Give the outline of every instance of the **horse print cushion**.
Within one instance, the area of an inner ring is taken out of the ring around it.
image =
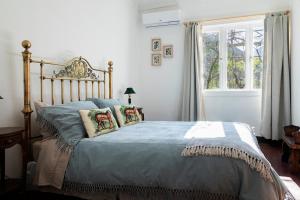
[[[118,126],[110,108],[104,108],[102,109],[81,110],[80,109],[80,114],[86,130],[88,135],[90,138],[105,134],[114,131],[118,129]]]
[[[123,126],[135,124],[141,121],[141,119],[139,113],[137,109],[137,107],[130,105],[114,105],[118,121],[121,127],[122,126]]]

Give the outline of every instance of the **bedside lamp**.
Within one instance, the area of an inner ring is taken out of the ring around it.
[[[131,88],[127,88],[124,94],[128,94],[128,103],[131,104],[131,94],[135,94],[135,90],[134,92],[133,88],[129,87]]]

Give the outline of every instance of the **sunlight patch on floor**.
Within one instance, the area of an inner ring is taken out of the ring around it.
[[[280,176],[281,179],[289,190],[292,195],[294,196],[295,200],[300,200],[300,187],[291,179],[293,178],[282,176]]]

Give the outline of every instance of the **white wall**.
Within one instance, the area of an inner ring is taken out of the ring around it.
[[[141,73],[141,86],[143,89],[140,95],[143,108],[144,106],[145,118],[147,120],[179,120],[179,115],[178,109],[180,106],[180,97],[182,94],[182,79],[183,69],[182,65],[183,61],[183,51],[184,43],[182,39],[184,36],[184,30],[179,26],[172,26],[168,27],[143,29],[141,48],[142,53],[141,60],[142,58]],[[162,59],[162,66],[151,66],[151,38],[155,37],[160,37],[163,45],[168,44],[173,44],[174,56],[172,59]]]
[[[253,127],[254,127],[257,135],[260,135],[259,132],[260,123],[261,95],[259,92],[253,92],[246,91],[244,92],[240,92],[236,93],[232,92],[208,93],[205,94],[205,102],[206,114],[207,120],[220,121],[230,121],[228,122],[236,121],[240,122],[247,123]]]
[[[291,71],[292,79],[292,118],[293,124],[300,126],[300,75],[300,50],[299,52],[300,46],[300,0],[293,0],[292,3],[292,56],[292,73]]]
[[[143,27],[142,40],[141,73],[142,87],[141,100],[145,113],[146,120],[178,120],[180,115],[181,96],[183,71],[184,28],[181,24],[180,26],[173,26],[147,29]],[[216,0],[179,0],[174,2],[182,11],[184,16],[184,20],[199,19],[207,19],[234,16],[241,16],[264,13],[268,12],[285,10],[289,9],[289,1],[285,0],[228,0],[224,1]],[[234,94],[222,93],[211,95],[206,95],[206,110],[207,120],[238,121],[246,122],[253,126],[258,130],[260,125],[260,95],[254,94],[243,93],[236,96]],[[151,66],[151,38],[162,38],[162,44],[174,44],[174,59],[163,59],[163,64],[159,67],[155,67]],[[141,11],[155,7],[155,4],[152,4],[145,0],[144,3],[140,4]],[[166,5],[172,4],[172,0],[165,0]],[[157,4],[157,0],[151,1]],[[164,6],[161,2],[158,6]]]
[[[129,85],[136,85],[137,79],[136,68],[139,63],[135,62],[139,35],[137,24],[139,20],[137,4],[135,0],[60,0],[28,0],[24,1],[14,0],[1,1],[0,12],[0,93],[5,99],[0,104],[0,126],[23,126],[23,118],[21,111],[23,104],[23,75],[21,51],[23,51],[21,44],[22,40],[27,39],[32,42],[32,47],[30,50],[35,58],[42,58],[53,61],[63,61],[76,56],[83,56],[89,60],[92,64],[104,66],[106,62],[110,59],[114,61],[114,96],[120,98],[124,97],[123,93]],[[6,165],[7,169],[6,174],[10,177],[16,177],[20,176],[21,157],[19,156],[20,147],[14,147],[6,151]],[[32,83],[33,87],[32,96],[38,97],[38,86],[37,74],[32,74],[33,79]],[[31,69],[34,71],[38,70],[38,65],[35,69]]]

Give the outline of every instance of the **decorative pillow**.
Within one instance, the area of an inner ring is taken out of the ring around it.
[[[130,105],[118,105],[114,106],[116,113],[118,121],[120,125],[121,126],[125,126],[135,124],[141,121],[141,119],[139,113],[137,109],[137,107]]]
[[[109,99],[93,98],[89,98],[86,100],[93,101],[97,106],[97,107],[101,109],[109,107],[112,112],[114,116],[115,119],[117,119],[117,117],[114,106],[117,105],[121,105],[122,103],[117,99]]]
[[[93,102],[89,101],[79,101],[77,102],[73,102],[61,105],[52,106],[46,107],[42,107],[37,118],[41,126],[47,128],[49,132],[52,132],[52,134],[56,134],[59,138],[59,142],[62,147],[73,146],[79,142],[83,138],[84,138],[86,133],[78,110],[84,110],[97,109],[97,106]]]
[[[105,108],[103,109],[79,110],[83,122],[87,133],[90,138],[93,137],[101,135],[114,131],[118,129],[118,125],[114,117],[110,108]]]

